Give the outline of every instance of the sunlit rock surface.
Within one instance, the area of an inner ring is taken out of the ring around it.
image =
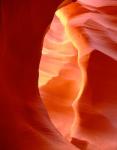
[[[72,3],[60,9],[55,13],[55,12],[62,0],[27,0],[1,0],[0,3],[0,150],[84,150],[117,150],[117,118],[116,120],[117,112],[117,49],[117,0],[81,0]],[[55,16],[45,39],[44,36],[55,14]],[[41,54],[42,46],[43,42],[43,51]],[[40,72],[40,77],[38,76]]]
[[[52,22],[50,29],[46,35],[44,42],[40,68],[40,90],[41,96],[46,107],[49,113],[50,117],[52,121],[60,132],[70,141],[77,146],[84,150],[116,150],[117,148],[117,86],[117,0],[80,0],[75,3],[73,3],[57,11],[55,16]]]

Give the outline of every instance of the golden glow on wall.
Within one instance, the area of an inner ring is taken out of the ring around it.
[[[0,0],[0,150],[85,150],[117,150],[117,0],[78,0],[60,9],[59,5],[63,0]],[[50,24],[50,27],[44,39],[45,32]],[[57,7],[59,10],[55,13]]]
[[[72,3],[58,10],[55,15],[52,23],[50,29],[46,35],[44,42],[43,50],[43,54],[40,67],[40,91],[44,102],[47,108],[51,118],[54,123],[61,133],[68,139],[72,137],[88,141],[89,145],[89,149],[104,150],[110,149],[115,150],[117,134],[114,134],[116,126],[117,120],[114,116],[117,112],[115,108],[117,104],[115,100],[117,97],[115,90],[117,87],[117,77],[116,79],[117,72],[115,68],[117,67],[117,25],[116,23],[117,19],[116,14],[112,13],[112,9],[115,13],[115,8],[117,6],[117,2],[110,0],[106,2],[99,0],[95,0],[91,2],[89,0],[85,1],[81,0],[75,3]],[[111,137],[113,140],[109,140]]]

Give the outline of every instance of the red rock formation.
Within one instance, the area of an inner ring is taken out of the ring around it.
[[[47,0],[49,1],[30,0],[26,1],[22,0],[1,0],[0,5],[0,87],[0,150],[6,150],[10,149],[15,150],[75,150],[80,148],[82,150],[116,150],[117,146],[116,142],[117,136],[117,121],[116,117],[117,111],[116,109],[117,105],[116,98],[117,100],[117,69],[117,40],[116,36],[117,32],[117,2],[114,0],[79,0],[57,11],[49,31],[44,40],[44,36],[57,8],[61,1]],[[38,78],[42,47],[43,45],[43,51],[42,60],[40,66],[40,78]],[[77,148],[64,139],[66,138],[72,143],[77,146]],[[61,133],[61,134],[55,129],[54,124]],[[42,104],[41,97],[45,105]],[[40,95],[38,87],[40,88]],[[38,85],[38,79],[40,84]]]
[[[73,150],[77,149],[64,139],[52,124],[49,118],[44,106],[41,101],[38,89],[38,71],[41,54],[43,38],[48,26],[53,18],[54,13],[61,1],[57,0],[58,1],[46,1],[30,0],[26,1],[22,0],[1,0],[0,3],[0,149],[3,150],[60,150],[68,149]]]

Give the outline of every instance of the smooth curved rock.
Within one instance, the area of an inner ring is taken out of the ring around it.
[[[97,150],[117,150],[116,138],[117,140],[117,121],[116,117],[117,111],[116,112],[117,102],[116,103],[117,95],[117,77],[117,35],[117,1],[111,0],[104,0],[106,1],[98,0],[79,0],[75,3],[73,3],[57,11],[49,31],[45,38],[43,49],[43,53],[40,70],[40,83],[42,83],[40,90],[43,100],[47,108],[51,118],[53,122],[62,134],[67,138],[73,143],[78,146],[82,149]]]
[[[65,140],[56,129],[51,122],[49,118],[46,110],[40,98],[38,87],[39,62],[40,62],[42,47],[43,39],[47,28],[50,24],[54,14],[58,6],[62,1],[58,0],[47,0],[49,1],[41,0],[43,1],[35,0],[30,0],[26,1],[22,0],[1,0],[0,3],[0,149],[3,150],[62,150],[66,149],[71,150],[77,150],[74,146]]]

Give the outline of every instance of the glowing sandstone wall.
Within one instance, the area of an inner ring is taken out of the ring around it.
[[[48,110],[50,116],[53,122],[58,129],[67,139],[71,140],[76,145],[81,145],[82,149],[97,150],[117,150],[116,138],[117,140],[117,94],[117,0],[80,0],[75,3],[73,3],[57,11],[50,28],[44,40],[43,51],[40,67],[40,90],[41,96]]]
[[[117,0],[80,0],[76,3],[67,6],[57,12],[51,27],[45,39],[44,43],[42,60],[40,66],[40,87],[38,88],[38,84],[39,64],[41,56],[42,42],[45,32],[53,17],[54,13],[61,1],[57,0],[0,0],[0,150],[79,150],[79,148],[82,150],[117,150],[117,146],[116,142],[117,136],[117,121],[116,117],[117,113],[117,105],[116,101],[117,97],[117,53],[116,55],[117,41],[116,35],[117,31]],[[45,104],[50,115],[50,119],[40,97],[39,88],[44,103]],[[52,124],[51,119],[63,136],[61,135]],[[73,146],[70,142],[76,145],[77,147]],[[66,139],[70,141],[69,143]]]

